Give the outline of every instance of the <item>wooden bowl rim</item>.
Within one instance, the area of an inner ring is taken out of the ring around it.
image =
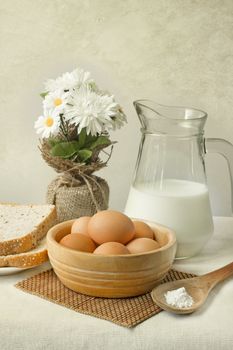
[[[62,222],[50,228],[47,234],[47,241],[48,241],[52,244],[58,248],[68,252],[72,252],[72,254],[76,254],[80,256],[91,256],[95,259],[100,259],[103,257],[108,257],[114,259],[121,258],[123,257],[128,259],[133,258],[139,256],[145,256],[149,255],[166,250],[172,246],[177,243],[175,232],[166,226],[162,225],[158,223],[147,220],[136,218],[131,218],[132,220],[136,220],[141,221],[148,224],[151,228],[151,225],[157,227],[158,229],[161,228],[166,230],[169,236],[169,242],[165,245],[158,249],[140,253],[134,254],[120,254],[116,255],[106,254],[95,254],[87,252],[84,252],[73,249],[63,246],[56,241],[54,236],[58,233],[59,229],[60,228],[65,227],[69,225],[72,225],[73,223],[76,219],[74,219]]]

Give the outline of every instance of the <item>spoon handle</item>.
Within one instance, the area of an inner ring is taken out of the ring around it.
[[[211,289],[218,283],[233,275],[233,262],[221,268],[206,274],[202,276],[209,285],[210,289]]]

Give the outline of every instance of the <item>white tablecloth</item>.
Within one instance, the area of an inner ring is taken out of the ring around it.
[[[233,278],[230,278],[214,289],[202,309],[191,315],[175,315],[163,312],[151,318],[132,329],[128,329],[100,319],[75,312],[19,290],[14,287],[15,283],[49,267],[48,263],[38,268],[29,270],[16,275],[8,276],[0,276],[0,350],[24,350],[51,349],[55,350],[90,349],[118,350],[131,349],[145,350],[150,349],[162,350],[171,349],[179,350],[222,349],[233,350]],[[199,256],[183,261],[179,261],[174,264],[175,269],[201,274],[211,271],[233,261],[233,218],[215,218],[215,232],[213,237]]]

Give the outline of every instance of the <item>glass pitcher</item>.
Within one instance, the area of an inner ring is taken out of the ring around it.
[[[226,158],[231,175],[233,174],[233,145],[225,140],[204,138],[204,127],[207,117],[205,112],[193,108],[165,106],[148,100],[137,100],[134,104],[142,126],[142,135],[134,177],[126,205],[125,212],[128,216],[157,222],[173,229],[177,237],[178,245],[176,258],[186,258],[197,255],[213,233],[213,223],[206,178],[204,158],[206,152],[218,152]]]

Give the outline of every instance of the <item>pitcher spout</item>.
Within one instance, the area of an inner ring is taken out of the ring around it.
[[[170,134],[174,136],[189,136],[199,134],[203,132],[204,126],[207,118],[207,114],[204,111],[193,108],[176,106],[168,106],[160,104],[150,100],[137,100],[133,102],[133,103],[137,113],[142,126],[142,131],[148,133],[153,133]]]

